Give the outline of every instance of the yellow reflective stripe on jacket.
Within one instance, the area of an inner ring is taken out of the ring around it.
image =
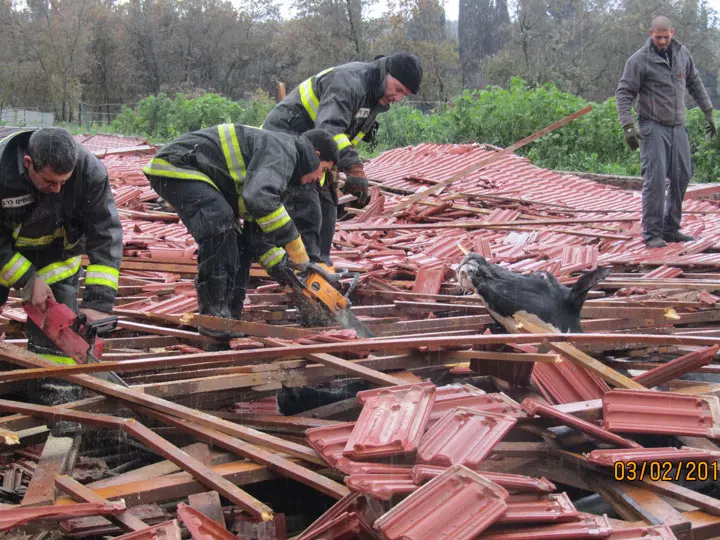
[[[322,71],[314,76],[307,79],[300,84],[298,88],[303,106],[314,123],[317,116],[317,110],[319,106],[319,101],[312,87],[313,80],[318,78],[334,69],[335,68],[329,68]]]
[[[49,285],[59,282],[76,274],[79,270],[81,266],[82,256],[76,256],[60,262],[53,263],[42,268],[37,273],[39,277],[40,277]]]
[[[278,247],[274,247],[267,251],[259,258],[259,262],[264,269],[268,270],[275,266],[282,260],[285,255],[285,249]]]
[[[338,148],[339,152],[340,151],[347,147],[351,145],[351,143],[348,137],[343,133],[342,133],[335,135],[333,138],[337,144]]]
[[[261,218],[257,219],[257,223],[265,233],[270,233],[282,227],[291,221],[289,216],[284,206],[280,206],[277,210]]]
[[[88,265],[85,277],[85,285],[104,285],[117,291],[119,282],[119,271],[112,267],[101,265]]]
[[[360,131],[351,141],[354,146],[357,146],[361,142],[365,135],[365,133],[361,131]]]
[[[236,184],[242,182],[246,174],[246,168],[239,144],[234,124],[222,124],[218,126],[219,136],[226,162],[230,174]]]
[[[19,130],[8,135],[1,139],[0,140],[0,144],[2,144],[14,137],[23,133],[25,133],[33,131],[32,129],[22,129],[24,130]]]
[[[54,363],[59,364],[73,365],[78,364],[72,357],[56,355],[40,353],[38,355],[47,360]]]
[[[210,177],[199,171],[177,167],[173,165],[165,159],[154,157],[147,166],[143,168],[143,172],[149,175],[171,178],[203,181],[213,186],[216,190],[220,191]]]
[[[13,237],[15,240],[15,246],[20,247],[35,247],[49,245],[56,239],[65,237],[65,231],[63,227],[58,228],[50,235],[35,238],[25,237],[21,237],[19,236],[21,225],[13,231]]]
[[[0,270],[0,284],[8,288],[14,285],[32,266],[31,262],[19,253],[16,253]]]

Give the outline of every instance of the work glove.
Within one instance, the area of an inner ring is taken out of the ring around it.
[[[291,265],[295,270],[302,271],[306,269],[310,261],[301,237],[299,236],[284,246],[284,247]]]
[[[23,303],[29,304],[42,310],[45,311],[46,307],[46,303],[48,299],[54,299],[53,293],[49,285],[41,278],[34,274],[33,274],[22,289],[21,296]]]
[[[709,109],[704,111],[705,119],[707,123],[706,132],[708,136],[712,138],[716,135],[717,129],[715,120],[714,115],[714,109]]]
[[[351,194],[355,196],[357,200],[353,206],[357,208],[362,208],[368,204],[370,198],[369,191],[369,184],[365,174],[364,169],[361,164],[354,164],[346,173],[346,179],[343,188],[343,194]]]
[[[623,126],[624,132],[625,141],[627,144],[633,151],[639,149],[639,137],[634,125],[635,124],[627,124]]]

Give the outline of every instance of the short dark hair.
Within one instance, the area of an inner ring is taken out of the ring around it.
[[[319,157],[321,161],[330,161],[336,164],[339,162],[339,153],[337,144],[332,135],[327,131],[323,129],[313,129],[305,132],[301,135],[308,139],[315,149],[320,154]]]
[[[77,144],[70,133],[62,128],[50,127],[36,130],[32,134],[27,145],[26,154],[32,159],[34,170],[39,171],[47,167],[59,174],[65,174],[73,171],[76,164],[78,152]]]

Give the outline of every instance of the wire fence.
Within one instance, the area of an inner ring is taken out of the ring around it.
[[[85,126],[100,125],[106,125],[112,123],[122,110],[123,106],[134,107],[138,103],[115,103],[93,104],[82,102],[79,105],[79,125]]]

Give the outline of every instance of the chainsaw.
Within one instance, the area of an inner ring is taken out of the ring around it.
[[[28,316],[57,347],[66,355],[74,359],[78,364],[91,363],[99,363],[103,350],[103,341],[96,336],[116,329],[117,323],[117,316],[112,316],[89,323],[85,314],[76,314],[67,306],[52,299],[47,299],[45,311],[29,304],[23,304],[23,308]],[[109,371],[104,379],[123,386],[128,387],[127,383],[115,373]]]
[[[354,280],[344,295],[339,289],[340,278],[349,274],[336,274],[328,272],[323,266],[312,262],[303,273],[298,275],[290,268],[283,269],[286,284],[293,289],[295,303],[298,311],[308,326],[323,326],[336,322],[345,328],[354,330],[358,337],[375,337],[371,330],[357,318],[351,311],[351,304],[349,297],[357,284],[359,275],[354,273]]]

